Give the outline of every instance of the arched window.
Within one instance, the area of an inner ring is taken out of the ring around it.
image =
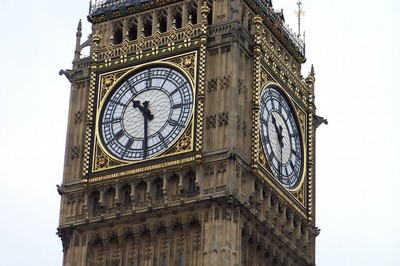
[[[183,266],[183,257],[181,252],[179,255],[179,260],[178,264],[179,266]]]
[[[99,209],[99,200],[97,196],[94,196],[93,199],[93,211],[98,211]]]
[[[186,174],[187,182],[187,188],[189,193],[197,192],[196,191],[196,173],[194,171],[190,171]]]
[[[136,186],[136,199],[134,199],[138,202],[142,202],[146,200],[146,192],[147,186],[146,182],[142,181]]]
[[[161,265],[163,266],[167,266],[167,264],[166,255],[164,255],[162,256]]]
[[[130,189],[125,189],[124,194],[124,204],[130,204],[131,202],[131,195],[130,197],[131,192]]]
[[[137,25],[133,23],[132,24],[129,29],[128,34],[129,41],[130,40],[136,40],[137,38]]]
[[[162,33],[167,31],[167,19],[165,17],[161,17],[159,21],[159,31]]]
[[[173,17],[174,19],[175,27],[178,29],[182,27],[182,16],[180,12],[181,11],[177,11],[174,15]]]
[[[132,259],[130,263],[130,266],[135,266],[134,260]]]
[[[162,188],[163,186],[162,182],[157,182],[156,185],[156,198],[159,199],[163,197],[163,192]]]
[[[166,10],[162,10],[158,13],[157,18],[158,16],[158,31],[162,33],[167,31],[167,14]]]
[[[144,33],[144,35],[145,37],[153,35],[152,34],[152,22],[148,20],[148,21],[145,22],[143,27]]]
[[[99,202],[100,198],[100,194],[98,190],[94,191],[91,195],[91,199],[92,211],[95,212],[99,211],[100,210],[100,206]]]
[[[192,2],[188,8],[188,10],[189,18],[192,24],[197,24],[197,4],[196,2]]]
[[[117,28],[114,32],[113,37],[113,44],[118,44],[122,43],[123,39],[123,33],[121,28]]]
[[[207,21],[209,25],[212,25],[213,21],[213,10],[212,1],[210,1],[208,0],[207,2],[210,9],[210,11],[207,17]]]

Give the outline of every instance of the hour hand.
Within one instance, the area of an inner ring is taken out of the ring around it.
[[[134,108],[138,108],[140,110],[144,117],[148,119],[148,120],[152,120],[154,117],[152,113],[151,115],[151,112],[148,107],[149,105],[149,101],[144,101],[143,103],[143,107],[140,102],[141,101],[133,101],[133,106]]]
[[[272,116],[272,122],[275,128],[276,133],[278,138],[279,143],[281,147],[282,148],[284,144],[283,142],[283,138],[282,131],[283,133],[283,128],[280,124],[278,128],[278,126],[275,118],[273,114]]]
[[[280,131],[277,125],[276,120],[273,114],[272,117],[272,122],[274,126],[276,132],[278,136],[280,135]]]

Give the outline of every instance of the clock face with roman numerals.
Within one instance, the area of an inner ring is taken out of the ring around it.
[[[277,87],[273,86],[268,86],[262,91],[260,101],[260,119],[261,125],[260,130],[262,145],[269,164],[275,176],[283,186],[289,189],[295,189],[300,181],[302,172],[303,158],[303,151],[299,129],[294,115],[292,109],[285,98]]]
[[[183,133],[191,120],[193,107],[193,88],[187,76],[177,69],[166,65],[156,65],[135,71],[114,87],[103,102],[99,119],[99,133],[101,141],[108,153],[116,158],[128,161],[134,161],[154,157],[164,152],[176,142]]]

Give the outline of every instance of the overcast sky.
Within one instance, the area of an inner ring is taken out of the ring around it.
[[[317,239],[317,265],[324,266],[350,265],[375,266],[400,266],[400,202],[399,198],[400,178],[400,73],[400,15],[400,1],[396,0],[341,0],[331,1],[303,0],[304,17],[302,27],[306,32],[307,54],[307,63],[303,65],[303,74],[307,75],[311,64],[315,65],[317,113],[329,119],[329,126],[322,125],[317,132],[317,226],[322,229]],[[60,69],[70,68],[74,53],[75,33],[79,19],[83,20],[84,38],[88,35],[91,26],[86,20],[88,0],[55,1],[51,0],[22,1],[3,0],[0,33],[0,49],[2,53],[0,67],[0,203],[0,265],[62,265],[62,243],[55,234],[58,224],[60,199],[55,186],[61,182],[62,178],[70,84],[66,78],[58,75]],[[274,9],[284,8],[285,19],[297,31],[297,20],[294,14],[297,0],[274,0]]]

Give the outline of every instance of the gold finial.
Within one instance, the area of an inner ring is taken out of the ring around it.
[[[98,46],[101,40],[101,37],[98,30],[96,30],[96,32],[92,37],[92,41],[95,46]]]
[[[297,16],[298,20],[298,32],[297,36],[300,41],[301,35],[301,16],[304,16],[305,13],[302,8],[302,4],[300,0],[297,2],[298,8],[299,9],[294,11]]]
[[[311,65],[311,69],[308,75],[305,80],[307,84],[311,85],[315,83],[315,72],[314,67],[315,66]]]
[[[207,0],[206,2],[205,0],[203,6],[201,6],[200,11],[204,19],[206,19],[210,11],[210,9],[207,4]]]
[[[253,20],[254,24],[259,27],[261,26],[263,20],[261,16],[257,15],[253,18]]]

